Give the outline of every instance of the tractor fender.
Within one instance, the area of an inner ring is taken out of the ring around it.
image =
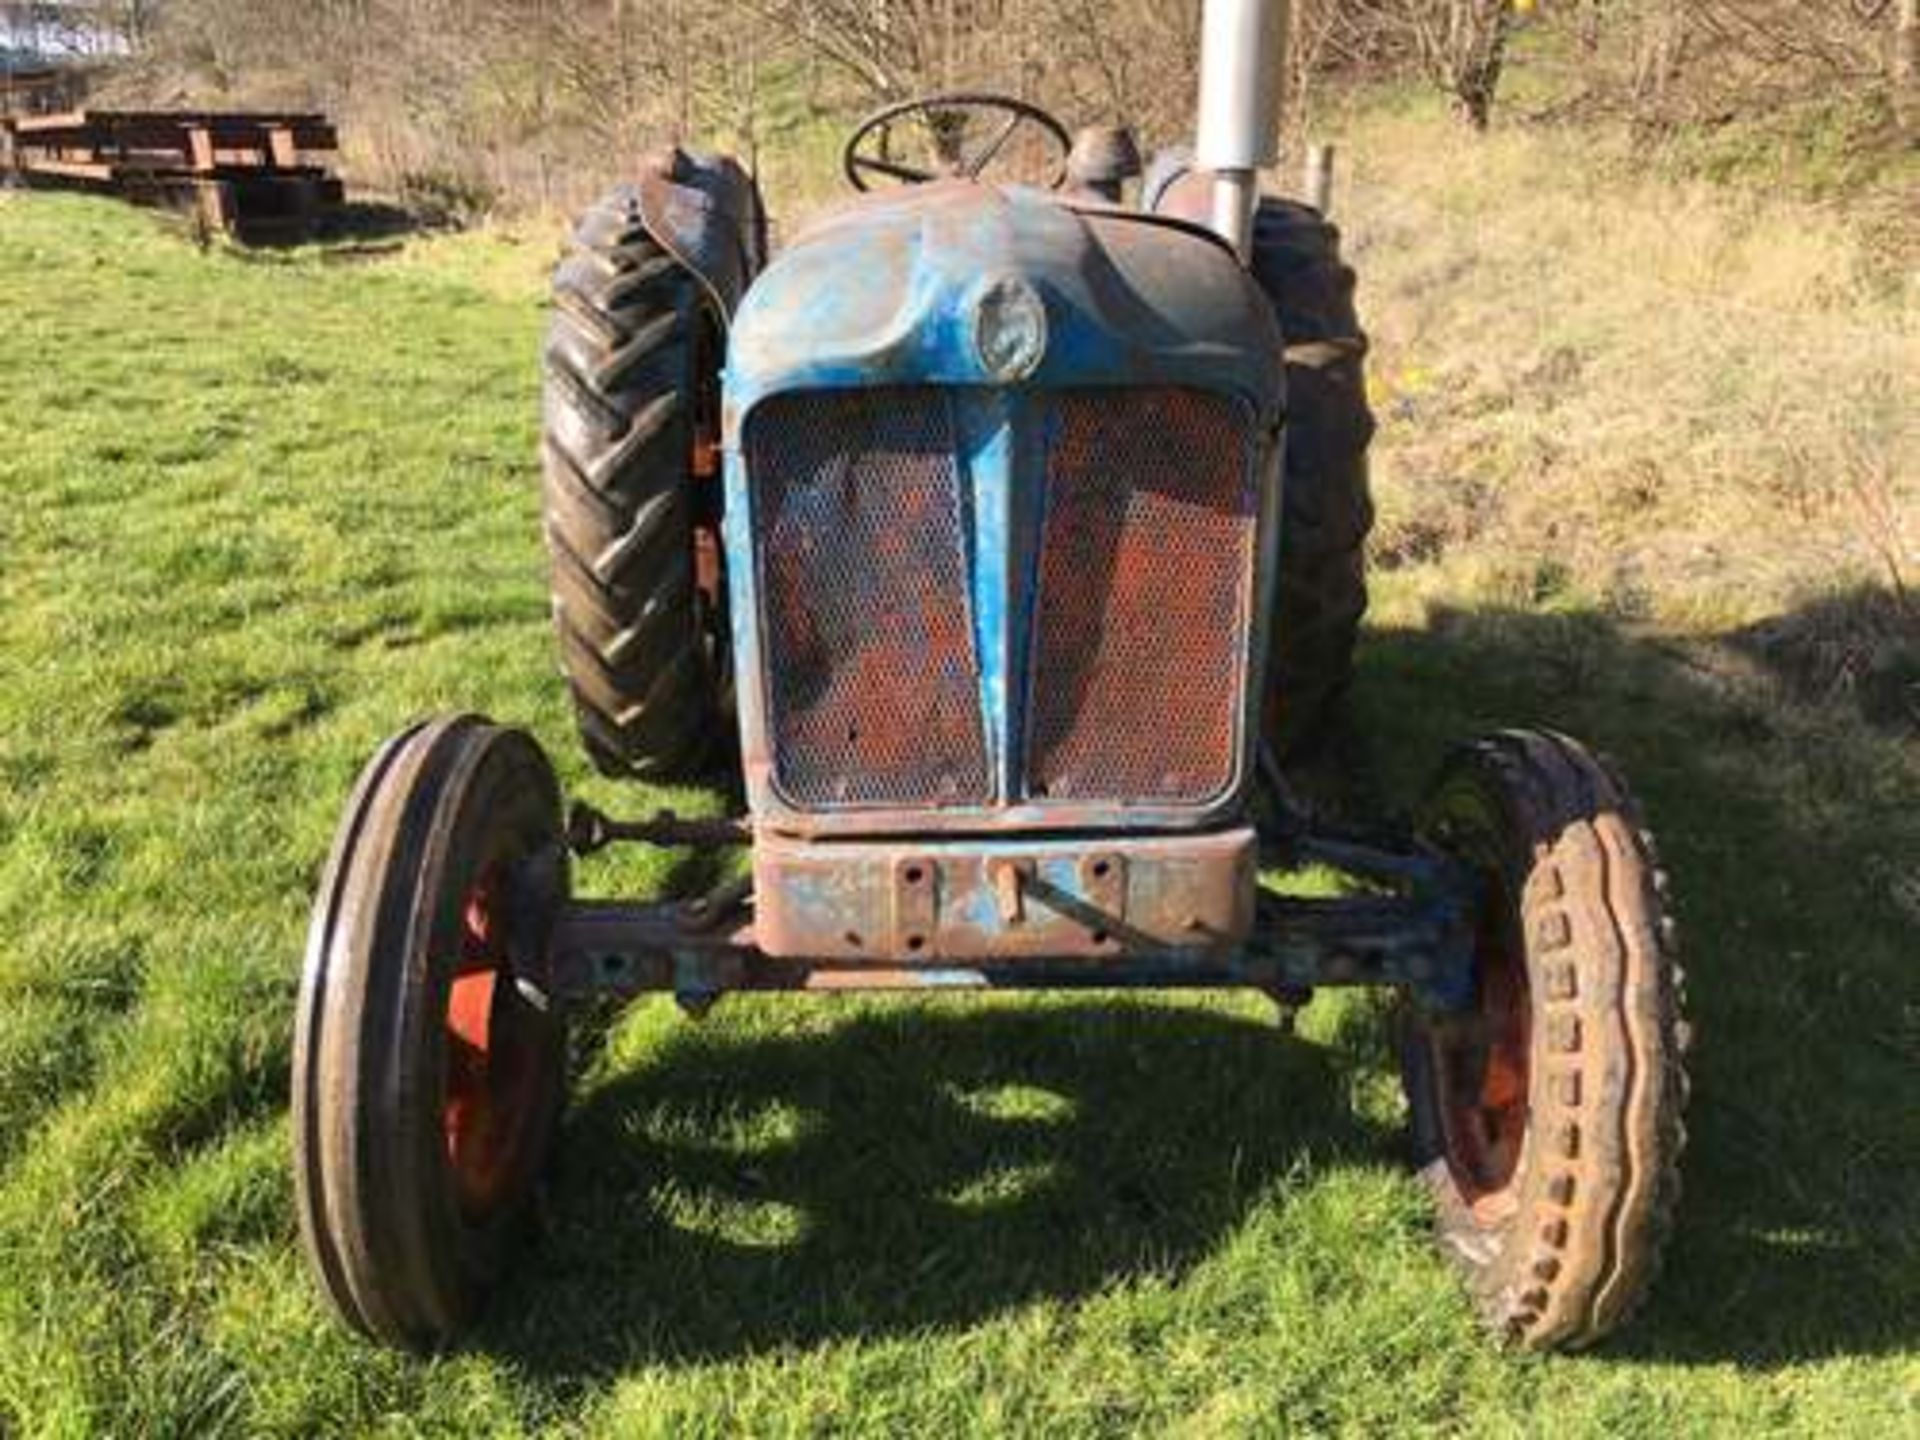
[[[730,320],[744,292],[766,261],[766,217],[756,181],[732,156],[696,154],[671,145],[643,156],[636,187],[640,218],[652,238],[698,279],[724,321]]]

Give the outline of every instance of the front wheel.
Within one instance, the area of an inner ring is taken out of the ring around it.
[[[1651,1288],[1678,1198],[1686,1084],[1678,973],[1654,849],[1624,786],[1577,743],[1549,733],[1507,732],[1460,750],[1445,767],[1425,810],[1423,829],[1430,842],[1471,865],[1481,884],[1475,939],[1475,1005],[1463,1016],[1405,1013],[1400,1045],[1416,1158],[1436,1198],[1439,1239],[1465,1272],[1484,1317],[1500,1336],[1523,1349],[1554,1350],[1587,1346],[1623,1325]]]
[[[547,940],[567,886],[558,787],[545,755],[528,736],[468,716],[417,726],[388,743],[365,767],[343,819],[314,907],[297,1016],[292,1083],[297,1205],[307,1256],[332,1306],[354,1328],[386,1343],[420,1351],[441,1348],[469,1321],[508,1263],[562,1105],[564,1032],[538,987]]]

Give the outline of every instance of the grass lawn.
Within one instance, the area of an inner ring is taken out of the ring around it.
[[[367,262],[201,253],[145,215],[78,198],[0,196],[0,1310],[0,1435],[393,1432],[1228,1434],[1433,1428],[1465,1432],[1915,1434],[1920,1403],[1920,770],[1909,741],[1690,664],[1689,635],[1621,621],[1574,584],[1492,592],[1434,562],[1384,577],[1360,710],[1381,787],[1408,797],[1451,738],[1499,722],[1548,722],[1595,738],[1637,777],[1673,868],[1699,1036],[1687,1197],[1665,1280],[1639,1326],[1598,1356],[1531,1361],[1491,1351],[1426,1235],[1423,1196],[1401,1168],[1398,1097],[1372,1000],[1318,1001],[1289,1038],[1256,1000],[729,1000],[697,1026],[660,1001],[629,1011],[583,1052],[542,1239],[467,1350],[427,1364],[370,1349],[330,1322],[296,1252],[288,1176],[287,1081],[292,1003],[308,898],[352,774],[380,739],[422,712],[469,707],[530,726],[581,794],[630,812],[653,798],[587,776],[553,672],[536,517],[534,361],[547,245],[474,235]],[[657,890],[676,877],[631,857],[585,867],[585,886]]]

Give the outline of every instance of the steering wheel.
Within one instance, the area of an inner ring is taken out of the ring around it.
[[[1023,125],[1031,125],[1046,135],[1058,157],[1046,187],[1060,187],[1072,141],[1060,121],[1040,107],[1013,97],[990,93],[957,92],[917,97],[884,107],[863,120],[842,149],[843,172],[851,185],[862,193],[873,189],[869,176],[881,176],[905,185],[928,183],[938,178],[979,178]],[[916,119],[930,140],[935,162],[932,168],[902,163],[890,157],[893,127]],[[964,142],[975,115],[1003,116],[996,130],[971,153]]]

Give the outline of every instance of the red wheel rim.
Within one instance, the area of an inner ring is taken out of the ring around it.
[[[1483,1224],[1497,1223],[1518,1208],[1512,1186],[1526,1138],[1529,1109],[1531,1020],[1525,954],[1504,917],[1512,914],[1502,887],[1496,887],[1481,918],[1476,941],[1476,1010],[1461,1020],[1444,1024],[1434,1036],[1434,1056],[1441,1101],[1440,1114],[1449,1168],[1465,1202]]]
[[[447,1155],[461,1214],[471,1222],[484,1222],[513,1200],[524,1173],[527,1148],[542,1097],[542,1055],[528,1004],[517,991],[506,956],[506,886],[498,866],[468,890],[462,902],[459,963],[449,989],[446,1016],[446,1060],[441,1115]]]

